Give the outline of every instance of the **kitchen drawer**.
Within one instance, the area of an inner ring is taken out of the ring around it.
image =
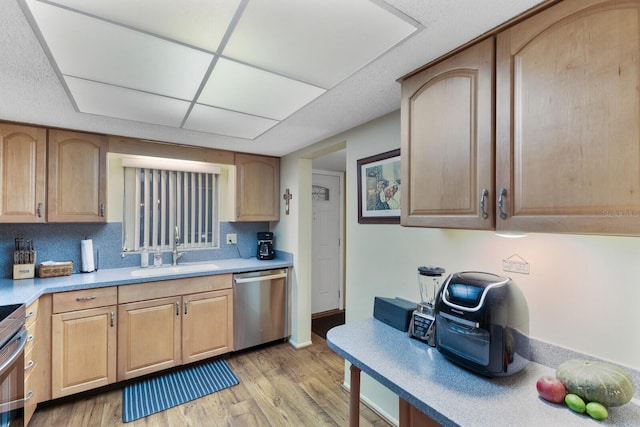
[[[34,347],[37,339],[37,327],[36,329],[37,324],[35,323],[30,324],[32,325],[27,326],[27,339],[24,350],[26,354],[30,349]]]
[[[38,401],[38,382],[37,365],[35,364],[25,371],[24,393],[25,397],[24,402],[24,413],[25,427],[28,423],[36,409]]]
[[[119,292],[118,301],[120,304],[175,296],[186,295],[196,293],[228,289],[232,287],[232,274],[215,275],[151,282],[119,286]]]
[[[57,293],[53,294],[53,313],[59,313],[87,309],[113,305],[117,304],[117,287],[113,286],[114,287],[97,288]]]
[[[28,327],[36,321],[37,317],[39,302],[39,300],[36,300],[30,304],[26,309],[26,311],[25,326]]]
[[[36,390],[27,386],[25,388],[24,410],[24,414],[25,426],[31,418],[36,409],[37,401]]]
[[[25,385],[31,381],[31,377],[34,371],[36,371],[37,361],[37,348],[33,347],[25,352],[24,359],[24,379]]]

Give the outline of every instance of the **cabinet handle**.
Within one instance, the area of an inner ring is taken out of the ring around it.
[[[29,390],[26,397],[25,396],[24,401],[26,401],[32,398],[34,394],[33,390]]]
[[[180,314],[180,304],[178,301],[174,304],[176,304],[176,315],[179,316]]]
[[[506,196],[507,191],[505,188],[501,188],[499,192],[498,207],[499,213],[499,217],[503,220],[507,218],[507,214],[505,213],[503,209],[504,203],[504,196]]]
[[[100,203],[100,216],[103,217],[105,216],[105,207],[104,203]]]
[[[34,339],[34,335],[30,335],[27,337],[27,341],[26,341],[27,343],[33,341]]]
[[[36,313],[33,311],[29,311],[25,316],[25,320],[30,318],[34,316],[35,316]]]
[[[110,312],[110,326],[113,327],[115,326],[115,312],[111,311],[113,312]]]
[[[480,203],[480,207],[481,215],[483,219],[488,219],[489,215],[486,210],[486,200],[489,194],[488,190],[485,188],[486,189],[482,189]]]
[[[42,202],[39,202],[37,206],[37,214],[38,218],[42,218]]]
[[[77,296],[76,301],[88,301],[96,299],[97,298],[94,294],[94,296],[84,297],[78,297]]]
[[[26,371],[34,366],[34,364],[35,364],[33,360],[29,360],[29,361],[25,367],[24,366],[24,371]]]
[[[188,305],[188,302],[186,301],[184,301],[184,315],[187,315],[188,311],[187,309]]]

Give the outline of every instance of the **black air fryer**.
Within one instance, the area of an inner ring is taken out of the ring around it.
[[[439,352],[449,359],[466,368],[486,376],[502,376],[514,374],[524,368],[529,360],[529,316],[528,307],[524,296],[518,287],[510,278],[493,274],[473,271],[456,273],[449,276],[443,284],[436,299],[436,345]]]
[[[273,232],[258,232],[257,235],[257,255],[256,255],[259,260],[270,260],[274,258],[273,236]]]

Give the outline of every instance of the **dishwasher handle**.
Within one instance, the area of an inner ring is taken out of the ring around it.
[[[279,273],[277,274],[267,275],[263,276],[249,277],[234,277],[235,284],[246,283],[255,282],[259,282],[277,279],[282,278],[286,278],[288,273]]]

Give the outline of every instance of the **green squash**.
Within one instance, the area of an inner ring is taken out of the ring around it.
[[[556,371],[556,376],[564,385],[568,393],[576,394],[588,402],[597,402],[607,407],[620,406],[630,401],[634,393],[634,383],[629,374],[619,367],[605,362],[576,359],[572,359],[561,364]]]

